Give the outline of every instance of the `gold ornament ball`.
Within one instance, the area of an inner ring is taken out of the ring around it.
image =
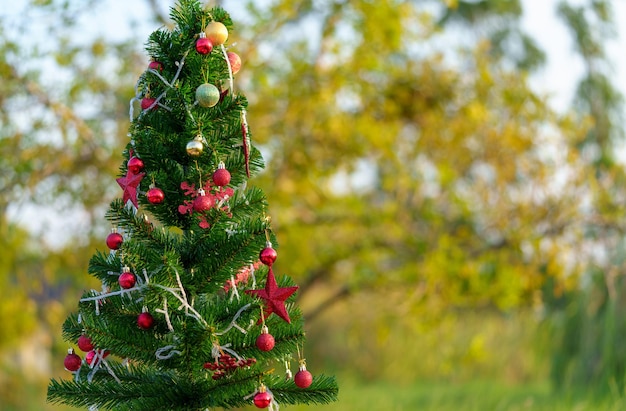
[[[225,25],[220,22],[212,21],[207,26],[205,29],[206,38],[208,38],[215,47],[224,43],[225,43],[228,37],[228,31]]]
[[[201,138],[196,138],[187,143],[186,147],[186,151],[189,155],[193,157],[197,157],[201,155],[203,151],[204,148],[202,143]]]

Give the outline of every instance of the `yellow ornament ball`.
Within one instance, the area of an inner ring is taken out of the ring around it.
[[[188,154],[189,155],[193,157],[197,157],[201,155],[204,149],[202,141],[202,137],[198,136],[196,136],[193,140],[189,141],[186,146],[186,150]]]
[[[215,47],[224,43],[225,43],[228,37],[228,31],[225,25],[221,22],[211,21],[205,29],[206,38],[208,38]]]

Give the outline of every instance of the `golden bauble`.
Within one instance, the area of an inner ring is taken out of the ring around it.
[[[202,142],[202,138],[197,137],[189,142],[188,142],[186,146],[186,150],[188,154],[189,155],[193,157],[197,157],[201,155],[203,151],[204,147]]]
[[[228,31],[225,25],[220,22],[213,21],[209,23],[205,29],[206,38],[208,38],[215,47],[224,43],[225,43],[228,37]]]

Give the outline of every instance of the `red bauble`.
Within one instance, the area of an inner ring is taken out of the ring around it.
[[[122,235],[116,232],[112,232],[107,236],[106,241],[107,247],[111,249],[112,250],[118,250],[123,242],[123,238]]]
[[[267,408],[270,404],[272,400],[272,398],[271,394],[265,391],[261,392],[260,392],[255,395],[253,401],[255,406],[259,408]]]
[[[161,189],[156,187],[153,187],[148,190],[146,196],[148,200],[151,204],[161,204],[164,200],[164,193]]]
[[[198,53],[204,55],[211,53],[213,46],[212,42],[207,38],[205,37],[201,37],[196,41],[195,46],[195,48]]]
[[[260,253],[259,257],[261,262],[266,265],[270,266],[276,261],[277,257],[277,252],[270,246],[265,247]]]
[[[220,187],[229,185],[231,179],[231,175],[229,171],[224,168],[219,168],[212,174],[212,179],[215,185]]]
[[[155,98],[143,98],[141,101],[141,107],[143,110],[147,110],[153,105],[156,100]],[[156,107],[157,106],[153,107],[156,108]]]
[[[78,338],[77,343],[78,346],[81,351],[86,352],[92,351],[94,347],[92,343],[90,338],[83,334]]]
[[[296,374],[294,378],[294,381],[296,385],[300,388],[307,388],[312,384],[313,378],[311,373],[304,368],[301,368]]]
[[[66,370],[73,372],[78,371],[78,370],[81,366],[82,361],[80,357],[76,354],[74,353],[73,349],[69,349],[67,355],[64,360],[64,366]]]
[[[157,71],[163,71],[164,67],[162,63],[158,61],[151,61],[149,64],[148,68]]]
[[[132,157],[131,157],[127,163],[127,169],[133,173],[133,174],[137,174],[141,172],[144,168],[144,164],[142,160],[134,156]]]
[[[137,318],[137,323],[138,327],[142,329],[147,330],[153,327],[154,323],[154,319],[153,317],[150,313],[146,312],[142,312]]]
[[[119,277],[118,278],[118,282],[121,288],[125,289],[129,289],[133,287],[134,286],[136,282],[136,278],[134,274],[128,271],[121,273]]]
[[[91,365],[94,359],[98,354],[98,350],[93,350],[88,352],[85,358],[85,362],[86,361],[88,365]],[[107,357],[110,353],[109,351],[104,351],[104,353],[100,355],[102,355],[102,359]]]
[[[259,335],[256,340],[256,345],[258,349],[265,352],[270,351],[274,348],[275,344],[275,340],[273,336],[266,332]]]
[[[214,201],[213,197],[202,194],[200,195],[194,199],[193,203],[193,207],[194,211],[198,212],[202,212],[210,210],[214,205]]]
[[[228,52],[227,55],[231,68],[233,76],[235,74],[240,70],[241,66],[241,60],[239,56],[236,53],[232,52]]]

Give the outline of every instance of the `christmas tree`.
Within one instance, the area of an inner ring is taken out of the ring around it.
[[[47,400],[90,409],[139,410],[200,410],[239,407],[252,403],[260,408],[277,409],[279,404],[326,403],[335,400],[338,390],[334,377],[314,376],[307,370],[302,350],[305,339],[302,314],[293,301],[297,288],[289,277],[276,278],[272,266],[277,257],[264,193],[260,189],[247,186],[248,179],[264,167],[260,153],[250,142],[251,135],[246,119],[247,99],[234,88],[233,76],[240,70],[241,59],[225,47],[233,22],[222,8],[205,10],[197,0],[182,0],[170,12],[176,26],[171,30],[163,28],[152,33],[146,46],[151,62],[136,84],[136,97],[131,101],[129,138],[118,180],[123,197],[112,202],[106,216],[114,228],[106,239],[107,252],[97,252],[90,260],[89,273],[102,281],[102,289],[85,292],[79,302],[77,313],[69,315],[63,326],[63,337],[72,344],[63,364],[74,378],[50,381]],[[294,377],[291,371],[292,361],[298,369]]]

